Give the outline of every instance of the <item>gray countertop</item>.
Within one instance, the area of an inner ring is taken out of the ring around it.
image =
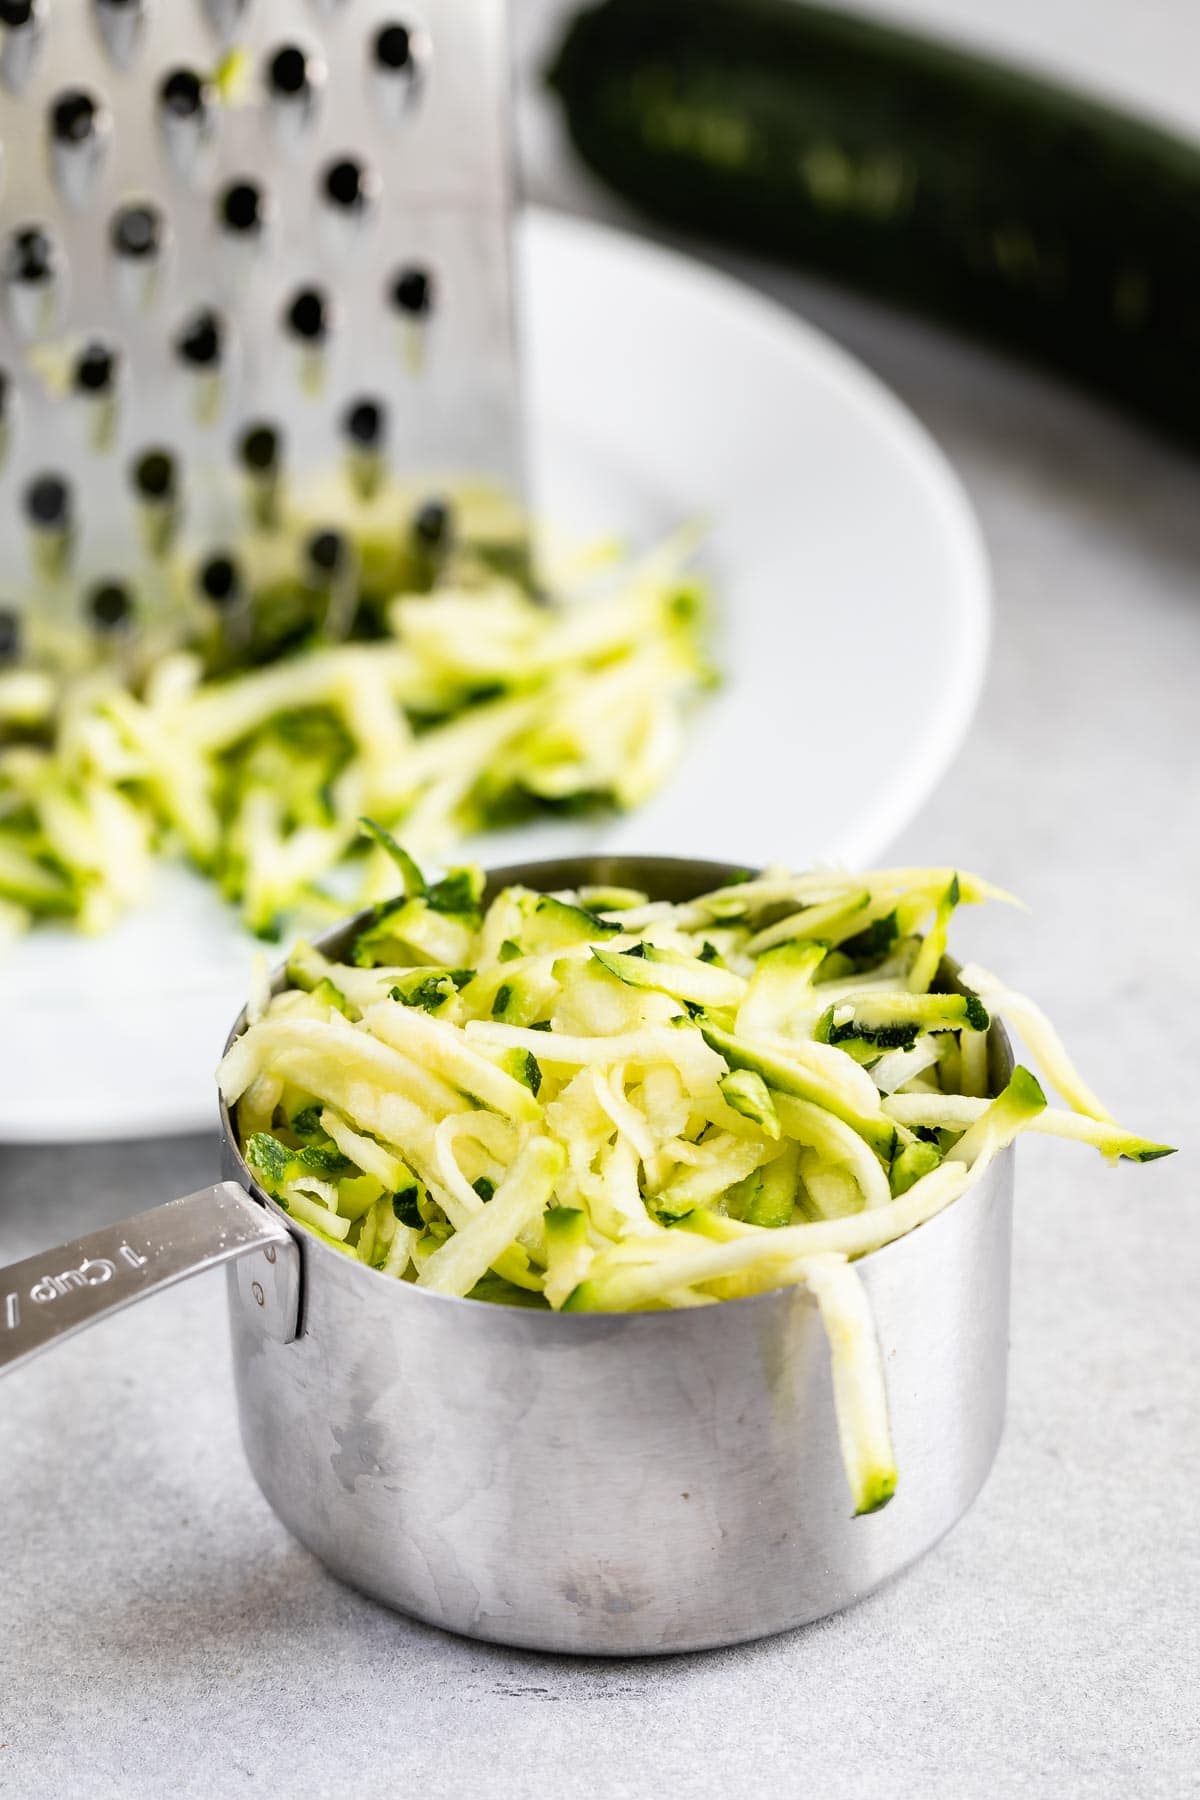
[[[241,1460],[231,1395],[222,1282],[210,1277],[147,1303],[6,1381],[0,1408],[0,1792],[15,1796],[413,1795],[602,1796],[810,1793],[820,1796],[1178,1796],[1199,1791],[1200,1541],[1193,1522],[1200,1483],[1200,1261],[1191,1158],[1111,1171],[1090,1153],[1039,1139],[1020,1156],[1009,1427],[993,1476],[965,1522],[919,1567],[848,1614],[758,1646],[680,1659],[607,1664],[543,1658],[452,1639],[384,1611],[340,1586],[277,1525]],[[997,601],[992,665],[979,714],[957,766],[895,847],[897,857],[961,862],[1019,891],[1035,911],[972,918],[966,947],[1044,1000],[1088,1074],[1124,1120],[1195,1151],[1191,1034],[1200,1009],[1194,925],[1200,885],[1200,467],[1053,384],[817,284],[747,271],[863,355],[924,419],[957,465],[980,515],[994,565]],[[214,1145],[184,1142],[0,1153],[0,1259],[9,1260],[211,1178]],[[530,187],[541,197],[616,215],[583,180],[560,173],[548,124],[531,107],[524,118]],[[1177,57],[1200,55],[1200,19],[1161,3],[1151,8],[1166,108],[1180,109]],[[1107,43],[1119,86],[1117,17],[1143,8],[1089,5],[1088,72]],[[525,8],[528,55],[547,32],[547,6]],[[929,0],[929,16],[950,19],[968,7]],[[1029,4],[1014,15],[1036,49]],[[1154,69],[1139,68],[1134,87],[1152,93]]]

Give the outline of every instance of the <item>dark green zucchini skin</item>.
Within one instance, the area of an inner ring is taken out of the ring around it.
[[[806,266],[1005,345],[1067,374],[1200,448],[1200,147],[1034,77],[859,17],[781,0],[605,0],[572,22],[550,74],[578,152],[595,173],[651,217],[727,244]]]

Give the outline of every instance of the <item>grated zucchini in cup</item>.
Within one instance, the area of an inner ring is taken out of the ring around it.
[[[1044,1015],[981,971],[965,971],[960,993],[935,990],[955,908],[1004,895],[975,877],[941,868],[899,868],[866,874],[765,872],[680,904],[621,888],[545,893],[509,886],[484,907],[482,873],[461,867],[432,883],[377,824],[369,832],[399,868],[404,891],[369,914],[343,963],[301,943],[289,958],[283,991],[260,995],[218,1073],[246,1161],[260,1185],[297,1220],[343,1254],[432,1292],[577,1312],[696,1307],[797,1284],[811,1292],[829,1335],[840,1444],[856,1513],[875,1511],[891,1497],[896,1481],[879,1350],[855,1260],[915,1229],[958,1199],[1018,1133],[1029,1127],[1089,1143],[1110,1160],[1150,1161],[1170,1149],[1119,1128],[1084,1085]],[[1052,1109],[1035,1074],[1019,1065],[1000,1095],[988,1094],[987,1037],[993,1004],[1004,1009],[1066,1107]]]

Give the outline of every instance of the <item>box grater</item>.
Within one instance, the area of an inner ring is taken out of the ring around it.
[[[513,319],[508,69],[503,0],[238,0],[0,0],[0,280],[0,650],[9,656],[64,656],[79,637],[122,631],[156,643],[195,635],[196,604],[232,608],[249,579],[299,578],[352,587],[355,537],[444,530],[445,509],[403,500],[465,482],[518,502],[522,487],[519,390]],[[519,509],[499,507],[500,531],[520,536]],[[341,603],[340,629],[348,626],[354,596]]]

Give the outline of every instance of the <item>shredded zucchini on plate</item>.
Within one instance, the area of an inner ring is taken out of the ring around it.
[[[713,678],[703,654],[705,595],[685,569],[694,534],[683,535],[643,561],[564,570],[550,600],[470,560],[449,565],[431,592],[402,593],[371,617],[371,635],[335,644],[319,623],[278,659],[231,671],[194,650],[172,652],[136,668],[114,659],[68,675],[26,669],[0,670],[0,927],[8,933],[41,918],[68,921],[87,931],[102,930],[145,896],[155,855],[178,852],[213,880],[255,934],[274,939],[296,922],[331,920],[375,893],[384,864],[368,865],[358,888],[329,889],[329,878],[362,848],[357,821],[364,812],[403,828],[407,842],[428,853],[463,835],[535,815],[636,807],[662,782],[681,745],[686,704]]]
[[[768,872],[677,905],[622,888],[550,894],[510,886],[483,908],[484,876],[461,868],[430,884],[411,857],[373,824],[374,840],[398,865],[405,889],[366,918],[345,961],[334,963],[306,943],[291,954],[282,990],[259,1004],[218,1071],[246,1161],[264,1190],[330,1246],[390,1276],[439,1293],[583,1312],[700,1306],[798,1284],[814,1295],[830,1339],[838,1430],[856,1512],[883,1506],[896,1486],[881,1360],[855,1260],[914,1229],[959,1198],[1021,1130],[1031,1126],[1092,1144],[1110,1159],[1152,1160],[1169,1149],[1119,1129],[1095,1103],[1042,1014],[987,979],[954,994],[934,990],[954,908],[1002,894],[975,877],[931,867],[862,874]],[[1036,1076],[1019,1066],[999,1095],[988,1094],[987,1036],[995,991],[1067,1109],[1050,1109]]]

